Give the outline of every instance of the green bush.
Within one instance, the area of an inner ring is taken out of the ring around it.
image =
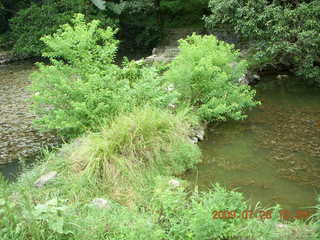
[[[99,21],[95,20],[86,25],[83,15],[77,15],[71,24],[63,25],[56,33],[42,38],[47,47],[47,51],[42,55],[49,58],[51,65],[39,64],[39,71],[33,74],[33,80],[31,88],[34,94],[32,98],[34,110],[38,113],[39,117],[35,122],[41,127],[48,129],[57,129],[63,134],[80,134],[87,130],[97,130],[103,121],[109,121],[121,112],[127,112],[138,106],[148,103],[161,107],[165,107],[176,100],[176,93],[166,91],[165,84],[160,77],[155,68],[146,68],[136,63],[127,63],[121,68],[112,63],[117,50],[117,42],[113,37],[115,32],[110,28],[104,30],[99,28]]]
[[[186,101],[197,108],[197,112],[202,119],[209,121],[232,119],[239,120],[245,117],[243,112],[247,108],[255,106],[257,102],[253,100],[255,93],[249,86],[239,84],[238,81],[245,73],[247,64],[239,59],[239,52],[233,49],[233,46],[218,40],[213,36],[203,36],[193,35],[184,40],[180,40],[180,53],[172,63],[169,70],[165,74],[166,79],[174,83],[178,91],[181,95],[181,100]]]
[[[319,52],[320,46],[320,42],[319,37],[320,27],[318,23],[320,19],[320,2],[316,0],[310,1],[294,1],[294,3],[286,1],[248,0],[237,1],[231,0],[226,1],[212,0],[208,3],[212,14],[205,18],[206,23],[209,28],[214,28],[221,27],[221,23],[231,25],[235,32],[239,33],[243,39],[250,42],[252,46],[253,54],[251,61],[254,67],[277,66],[284,66],[288,69],[291,69],[298,75],[309,81],[320,83],[320,56]]]
[[[73,17],[75,13],[86,13],[86,18],[90,20],[95,19],[100,19],[102,22],[104,27],[111,26],[115,26],[116,22],[105,15],[91,4],[88,5],[87,0],[69,0],[65,1],[59,0],[57,1],[46,1],[42,4],[31,4],[31,6],[18,11],[14,17],[10,19],[11,38],[14,42],[13,50],[18,55],[25,57],[41,56],[41,53],[45,47],[44,43],[39,40],[42,36],[54,33],[58,29],[60,25],[68,23]],[[79,35],[75,38],[79,39]]]

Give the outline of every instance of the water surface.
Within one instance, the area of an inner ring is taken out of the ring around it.
[[[30,75],[36,69],[32,61],[24,61],[5,65],[0,65],[0,172],[7,177],[12,177],[16,172],[18,168],[16,162],[21,159],[30,159],[37,155],[43,147],[48,147],[56,145],[58,143],[58,139],[54,134],[41,132],[34,128],[32,122],[35,118],[35,115],[31,112],[29,99],[31,94],[27,89],[31,82]]]
[[[245,121],[236,122],[232,121],[208,128],[205,141],[199,144],[203,152],[203,162],[194,170],[187,174],[186,178],[199,185],[199,189],[206,189],[217,182],[229,189],[237,188],[254,204],[261,202],[263,206],[268,207],[279,203],[284,209],[292,211],[306,207],[315,206],[317,195],[320,191],[320,93],[319,89],[303,86],[301,82],[293,78],[278,80],[274,76],[264,77],[257,87],[257,99],[261,101],[262,105],[248,112],[248,117]]]

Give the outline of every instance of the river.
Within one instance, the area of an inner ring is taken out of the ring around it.
[[[269,207],[279,203],[283,209],[291,211],[315,205],[317,196],[320,192],[320,90],[313,87],[306,87],[302,82],[292,77],[279,80],[274,76],[265,76],[256,87],[258,100],[262,102],[260,106],[248,112],[248,118],[243,121],[231,121],[208,128],[205,141],[199,143],[203,153],[203,162],[194,170],[187,173],[185,178],[198,185],[200,190],[206,190],[213,184],[217,182],[229,189],[237,189],[245,194],[250,203],[254,205],[259,202],[265,207]]]
[[[23,61],[10,64],[0,65],[0,172],[8,178],[14,178],[18,168],[17,161],[22,160],[34,159],[44,147],[52,147],[57,145],[59,141],[53,133],[42,132],[34,128],[32,122],[35,117],[30,110],[30,102],[28,101],[31,93],[26,88],[31,84],[30,74],[37,69],[31,61]]]

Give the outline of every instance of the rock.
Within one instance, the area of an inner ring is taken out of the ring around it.
[[[259,81],[260,80],[260,76],[257,74],[253,74],[252,77],[253,79]]]
[[[153,48],[152,53],[152,55],[156,55],[157,51],[157,48]]]
[[[204,129],[200,128],[202,129],[196,129],[195,131],[195,135],[198,139],[199,141],[203,141],[204,140],[204,136],[205,134]]]
[[[280,75],[277,75],[276,79],[277,78],[279,80],[288,78],[288,75],[283,74],[285,75],[278,74]]]
[[[258,74],[250,73],[252,72],[247,72],[246,74],[239,78],[238,82],[241,84],[248,85],[254,83],[255,83],[260,80],[260,76]]]
[[[97,198],[93,199],[91,203],[95,206],[102,209],[110,209],[112,208],[111,204],[108,200],[101,198]]]
[[[180,185],[182,184],[178,181],[174,179],[171,179],[169,182],[169,184],[175,188],[182,186]]]
[[[12,52],[8,51],[4,51],[6,52],[0,52],[0,65],[3,64],[11,62],[18,60],[19,60],[19,58],[15,56]]]
[[[165,29],[166,35],[165,33],[166,36],[157,47],[152,49],[152,55],[147,57],[141,61],[148,64],[155,62],[169,63],[170,62],[178,55],[179,51],[178,45],[178,40],[185,38],[193,33],[202,34],[203,30],[199,28],[194,28],[187,27],[183,28],[175,28]],[[142,60],[137,60],[140,61]]]
[[[52,171],[46,174],[41,176],[34,184],[36,187],[42,187],[49,182],[53,180],[57,177],[57,173],[56,171]]]
[[[250,82],[249,81],[247,77],[245,76],[247,75],[244,75],[238,79],[238,82],[241,84],[245,85],[249,85]]]
[[[191,136],[190,141],[194,144],[198,143],[198,138],[196,137],[192,137]]]

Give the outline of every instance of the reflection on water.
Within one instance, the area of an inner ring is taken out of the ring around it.
[[[239,122],[228,122],[208,129],[206,140],[200,144],[204,158],[202,163],[194,170],[187,174],[186,178],[199,185],[200,189],[206,189],[214,183],[218,182],[230,189],[239,188],[254,205],[259,201],[266,207],[279,203],[284,209],[295,210],[315,205],[317,195],[320,191],[320,89],[306,87],[294,79],[278,80],[271,76],[265,78],[257,87],[257,97],[263,104],[250,112],[246,120]]]

